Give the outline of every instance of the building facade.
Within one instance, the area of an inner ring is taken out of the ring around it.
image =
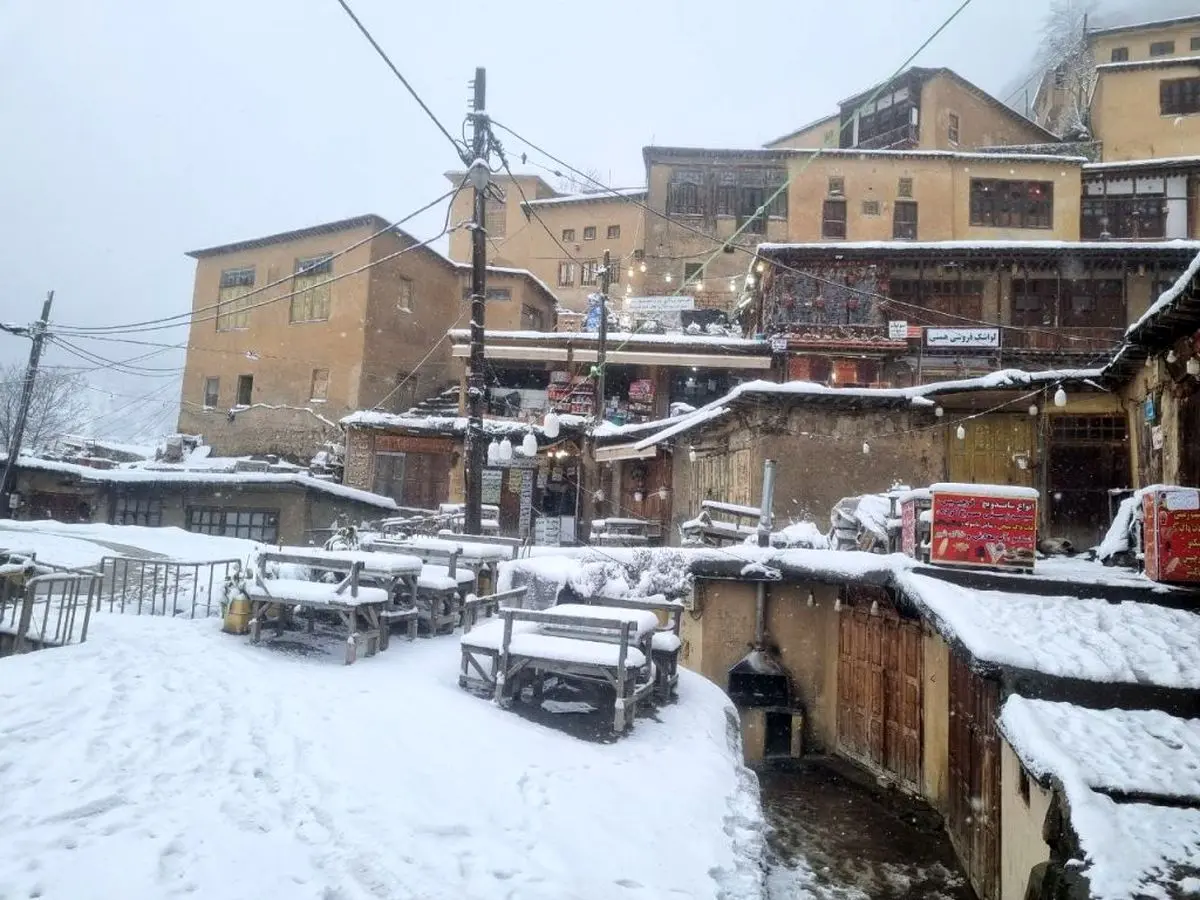
[[[643,216],[640,204],[645,194],[641,189],[563,195],[537,176],[499,174],[492,177],[505,199],[489,199],[486,221],[489,262],[497,266],[525,269],[552,288],[566,311],[583,312],[587,309],[588,297],[599,289],[599,268],[606,249],[615,263],[610,276],[616,286],[625,281],[625,272],[641,248]],[[471,258],[470,235],[464,230],[451,234],[449,253],[454,261],[468,264]],[[467,221],[472,215],[472,191],[462,189],[454,199],[451,212],[452,221]],[[446,175],[456,186],[462,183],[464,173],[454,171]]]
[[[356,409],[377,407],[401,411],[457,382],[443,338],[448,328],[468,321],[464,292],[470,273],[377,216],[369,215],[189,253],[197,262],[191,324],[182,393],[179,431],[203,435],[219,454],[272,453],[304,463],[326,442],[340,443],[339,418]],[[495,313],[506,323],[553,322],[555,301],[548,289],[524,272],[496,272],[492,291]]]

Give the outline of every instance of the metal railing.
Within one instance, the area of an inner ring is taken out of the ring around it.
[[[227,583],[241,572],[241,561],[237,559],[192,562],[167,560],[149,560],[109,556],[102,559],[102,579],[96,605],[97,610],[142,615],[166,615],[193,618],[220,615]]]
[[[37,649],[84,642],[87,636],[92,600],[96,596],[100,576],[93,572],[57,572],[32,576],[21,584],[17,580],[5,578],[0,583],[0,652],[22,653]]]

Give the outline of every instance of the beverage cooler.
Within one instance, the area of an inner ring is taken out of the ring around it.
[[[1143,526],[1143,546],[1146,576],[1152,580],[1167,583],[1200,583],[1200,489],[1186,487],[1158,485],[1140,491]]]

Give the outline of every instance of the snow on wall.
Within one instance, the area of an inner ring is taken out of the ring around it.
[[[985,662],[1058,676],[1108,683],[1124,683],[1200,689],[1200,614],[1135,602],[1110,603],[1100,600],[1039,596],[969,589],[909,571],[897,570],[893,580],[930,617],[944,635],[958,639],[974,657]]]

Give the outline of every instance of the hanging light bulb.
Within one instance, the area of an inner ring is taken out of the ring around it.
[[[870,446],[868,442],[864,441],[862,445],[862,453],[865,455],[869,455],[870,451]]]
[[[658,496],[661,501],[665,501],[668,499],[669,495],[668,489],[664,486],[658,490]]]
[[[1037,417],[1039,410],[1037,404],[1032,404],[1028,409],[1028,414],[1032,417]]]
[[[748,274],[745,279],[745,283],[747,287],[753,287],[755,283],[754,276]]]
[[[840,612],[842,608],[842,603],[841,599],[840,594],[835,600],[834,608],[835,612]]]
[[[647,267],[645,262],[644,261],[640,263],[639,269],[641,273],[645,273],[647,271]]]
[[[1189,375],[1195,376],[1200,375],[1200,360],[1196,357],[1192,357],[1187,360],[1186,366],[1186,370]]]
[[[765,269],[765,262],[759,261],[755,268],[757,272],[761,274]]]
[[[1177,355],[1173,349],[1167,353],[1166,361],[1170,364],[1174,364],[1177,360]]]
[[[879,615],[879,604],[877,600],[871,602],[870,613],[873,617]]]
[[[499,454],[499,448],[496,441],[492,440],[487,447],[487,463],[490,465],[494,465],[498,462]]]
[[[696,291],[701,293],[704,289],[702,281],[697,281],[694,285]]]
[[[596,490],[593,495],[595,502],[603,502],[605,498],[604,492],[601,490]]]
[[[689,446],[688,451],[688,456],[689,462],[693,463],[696,462],[697,456],[696,450],[694,446]]]
[[[810,589],[807,595],[807,606],[811,608],[816,605],[814,592]]]
[[[629,266],[627,274],[630,279],[634,276],[634,270],[632,266]]]
[[[956,436],[958,440],[965,440],[966,434],[965,428],[960,424],[956,430]]]
[[[942,418],[944,415],[944,409],[940,405],[935,407],[934,413],[937,418]]]
[[[1060,385],[1056,391],[1053,400],[1056,407],[1062,408],[1067,405],[1067,395],[1063,387]]]
[[[522,441],[521,450],[524,455],[528,457],[536,456],[538,449],[538,443],[535,435],[531,431],[526,433]]]
[[[669,272],[665,274],[664,278],[665,282],[670,283],[672,280],[672,276],[670,272]]]
[[[737,286],[735,280],[731,279],[729,284],[729,288],[730,292],[735,293],[737,292]]]
[[[557,414],[552,411],[546,413],[543,424],[543,430],[546,438],[553,440],[557,438],[560,432],[560,420]]]
[[[508,437],[504,437],[501,441],[498,448],[498,458],[500,462],[508,462],[512,460],[513,456],[513,445]]]

